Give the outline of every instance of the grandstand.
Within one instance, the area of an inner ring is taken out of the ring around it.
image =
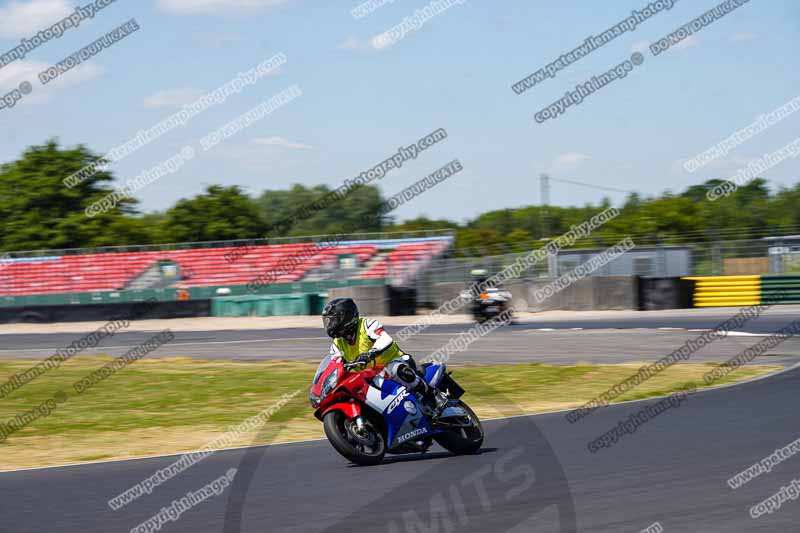
[[[452,248],[452,234],[420,237],[339,240],[335,245],[318,245],[325,242],[323,237],[308,238],[303,242],[291,242],[278,244],[202,243],[176,245],[168,249],[143,249],[132,251],[106,249],[68,253],[39,252],[35,255],[18,253],[0,261],[0,297],[98,292],[177,287],[185,288],[200,287],[243,286],[260,276],[268,276],[271,283],[291,283],[307,281],[386,279],[388,283],[400,285],[407,283],[433,260]]]

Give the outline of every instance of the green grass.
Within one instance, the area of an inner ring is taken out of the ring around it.
[[[41,436],[87,431],[102,432],[157,427],[168,428],[203,424],[226,425],[241,422],[243,413],[257,413],[272,398],[277,399],[282,393],[307,388],[310,365],[293,363],[272,363],[267,371],[264,365],[194,360],[143,360],[127,367],[82,394],[77,394],[71,385],[107,362],[111,358],[79,358],[52,370],[0,400],[0,420],[4,420],[39,403],[59,390],[66,391],[69,399],[57,409],[58,415],[40,419],[23,431],[27,434]],[[0,365],[0,375],[7,376],[31,366],[33,362],[2,361]],[[286,418],[286,414],[278,412],[274,419]]]
[[[78,357],[27,384],[0,400],[0,422],[4,423],[17,414],[29,410],[60,390],[69,396],[51,415],[36,420],[0,444],[0,470],[195,450],[217,438],[230,427],[276,403],[283,394],[300,392],[272,416],[263,430],[236,443],[240,445],[276,442],[322,436],[321,425],[312,415],[307,393],[316,365],[303,362],[235,362],[219,360],[169,359],[143,359],[125,368],[80,395],[71,386],[112,359],[103,357]],[[468,391],[464,398],[483,418],[578,407],[635,372],[638,364],[554,366],[540,363],[490,366],[467,365],[451,366],[454,378]],[[714,365],[686,364],[671,367],[615,401],[623,401],[667,394],[691,385],[703,387],[702,375]],[[781,368],[773,366],[739,368],[717,384],[745,379]],[[34,365],[34,361],[0,360],[0,376],[3,380]]]
[[[644,363],[601,365],[580,364],[571,366],[558,366],[534,363],[508,366],[463,366],[456,370],[458,381],[482,404],[514,414],[573,408],[582,405],[635,373]],[[673,366],[614,399],[612,403],[666,395],[689,388],[707,388],[701,377],[717,365],[713,363],[698,364],[681,364]],[[715,382],[714,386],[745,380],[780,369],[775,366],[750,366],[738,370]],[[484,384],[490,384],[492,388],[487,388]]]

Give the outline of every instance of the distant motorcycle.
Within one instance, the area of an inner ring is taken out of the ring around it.
[[[475,320],[480,323],[494,319],[504,313],[508,316],[510,323],[510,317],[513,310],[511,302],[512,296],[510,292],[502,289],[494,288],[488,288],[473,298],[472,309],[472,313]],[[461,296],[468,298],[472,295],[469,291],[464,291]]]
[[[378,369],[371,368],[355,371],[361,364],[344,361],[340,355],[328,355],[320,364],[313,380],[310,397],[315,417],[323,423],[325,434],[336,451],[348,460],[359,465],[374,465],[380,463],[386,453],[401,454],[425,452],[436,442],[446,449],[456,454],[471,454],[479,450],[484,440],[484,433],[479,418],[460,398],[465,392],[447,372],[444,363],[427,363],[421,366],[426,383],[447,395],[448,401],[435,418],[430,418],[423,413],[422,405],[416,395],[404,386],[383,377]]]

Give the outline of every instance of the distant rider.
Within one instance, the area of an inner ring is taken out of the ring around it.
[[[446,398],[439,394],[423,380],[413,358],[402,351],[378,320],[365,317],[360,318],[358,307],[351,298],[337,298],[330,301],[323,310],[323,322],[327,335],[333,339],[330,351],[331,355],[341,355],[346,362],[358,362],[365,366],[371,363],[376,367],[383,367],[384,377],[403,385],[420,396],[425,406],[433,409],[426,414],[436,414],[439,408],[446,402]]]
[[[472,304],[472,314],[477,317],[481,315],[481,303],[484,301],[491,301],[494,305],[498,305],[504,312],[509,309],[512,295],[496,280],[496,276],[489,276],[487,269],[473,269],[470,273],[472,277],[471,290],[473,295]]]

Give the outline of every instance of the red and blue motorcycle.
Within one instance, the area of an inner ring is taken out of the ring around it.
[[[484,433],[479,418],[460,398],[465,392],[447,372],[444,363],[427,363],[419,367],[426,382],[446,396],[447,401],[432,418],[425,415],[422,403],[415,394],[404,386],[386,378],[378,368],[365,368],[359,363],[345,362],[341,356],[330,354],[321,362],[313,380],[310,397],[315,417],[323,422],[325,434],[336,451],[350,461],[359,465],[374,465],[380,463],[386,453],[401,454],[426,452],[435,442],[454,454],[470,454],[479,451],[484,439]]]

